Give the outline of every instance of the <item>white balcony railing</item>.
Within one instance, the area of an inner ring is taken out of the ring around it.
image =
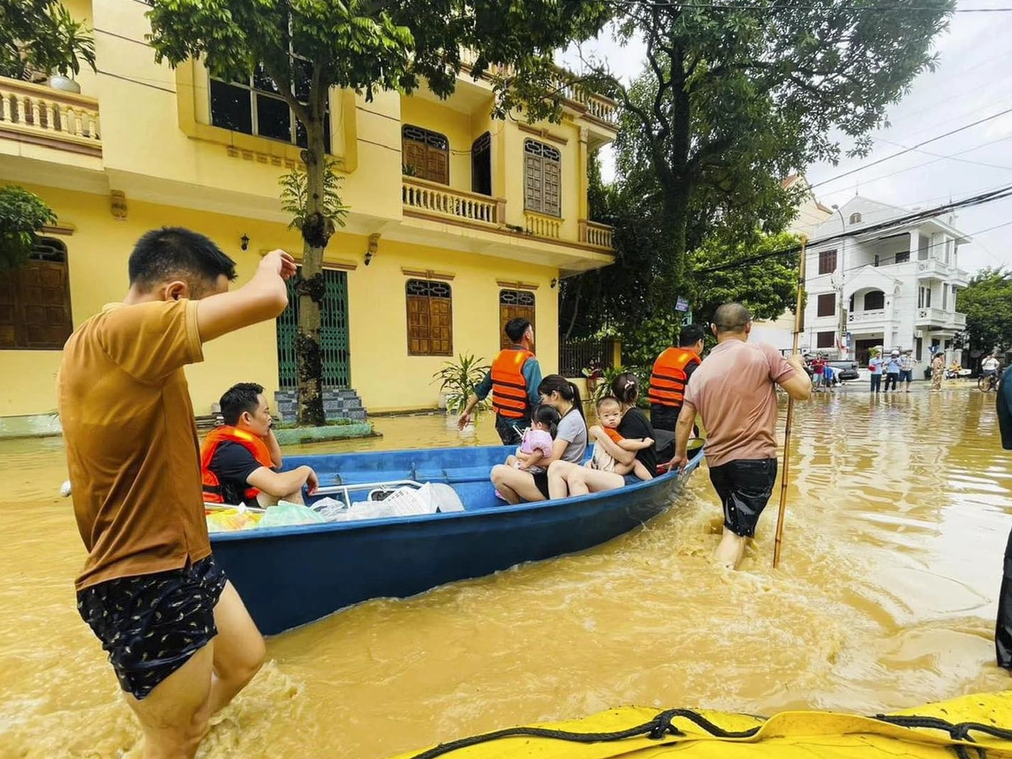
[[[503,221],[505,201],[485,196],[453,189],[439,184],[415,178],[404,177],[402,181],[402,201],[405,208],[429,214],[466,222],[476,225],[496,226]]]
[[[966,315],[963,313],[954,312],[938,308],[919,308],[916,314],[916,324],[919,326],[931,326],[952,329],[960,329],[965,327],[966,323]]]
[[[885,309],[875,309],[871,310],[857,311],[848,313],[848,321],[854,323],[861,323],[884,322],[886,319],[886,313]]]
[[[98,100],[0,76],[0,137],[4,134],[23,136],[41,144],[86,153],[101,154],[101,146]]]

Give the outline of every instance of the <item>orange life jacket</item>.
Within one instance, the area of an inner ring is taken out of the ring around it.
[[[499,416],[511,419],[522,419],[530,416],[530,405],[526,383],[522,370],[526,361],[535,355],[531,352],[523,349],[503,349],[492,363],[491,372],[493,400],[492,405]]]
[[[244,446],[260,464],[269,468],[273,467],[273,462],[267,445],[260,437],[232,426],[225,425],[214,429],[206,436],[201,447],[201,463],[203,494],[205,503],[225,503],[221,484],[216,474],[210,470],[210,466],[216,451],[222,442],[233,442]],[[244,500],[255,501],[260,491],[247,485],[243,494]]]
[[[698,364],[702,360],[695,352],[688,348],[672,347],[665,350],[655,362],[651,377],[648,398],[652,404],[658,404],[663,406],[680,407],[683,403],[685,387],[688,379],[685,369],[691,364]]]

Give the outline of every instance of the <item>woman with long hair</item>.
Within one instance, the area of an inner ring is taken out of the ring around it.
[[[627,484],[641,481],[635,474],[624,475],[589,468],[567,461],[556,461],[549,466],[548,474],[550,498],[556,499],[619,488]],[[611,391],[621,404],[622,419],[616,430],[621,437],[635,439],[655,438],[654,431],[648,419],[636,406],[639,393],[637,376],[629,372],[618,375],[612,382]],[[637,460],[645,467],[647,473],[653,478],[657,473],[657,459],[655,447],[651,446],[637,451],[627,451],[614,442],[600,426],[596,425],[589,429],[590,441],[603,447],[614,460],[627,466]]]
[[[588,438],[579,389],[575,385],[559,375],[549,375],[542,380],[538,387],[542,403],[556,408],[560,416],[550,458],[542,458],[538,465],[546,469],[555,463],[571,462],[578,466],[585,456]],[[546,500],[549,496],[548,471],[533,473],[507,465],[496,465],[491,472],[491,480],[500,496],[510,504],[517,504],[522,501],[531,502]]]

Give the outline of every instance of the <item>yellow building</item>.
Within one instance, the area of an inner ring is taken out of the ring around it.
[[[554,372],[557,364],[557,283],[560,276],[612,263],[611,228],[587,220],[587,154],[614,139],[617,119],[613,101],[570,87],[562,124],[533,124],[491,120],[491,82],[473,79],[465,68],[454,95],[442,102],[425,89],[408,98],[395,92],[378,94],[371,103],[351,92],[334,90],[330,98],[330,148],[342,178],[342,199],[351,208],[346,227],[333,237],[325,255],[328,289],[324,331],[325,383],[354,388],[370,412],[436,407],[439,393],[430,378],[447,358],[466,351],[490,359],[499,347],[502,321],[515,314],[531,314],[543,371]],[[212,80],[198,62],[173,70],[154,61],[144,3],[118,0],[66,0],[69,10],[94,30],[99,71],[79,75],[80,96],[0,77],[0,183],[19,183],[42,197],[60,216],[25,269],[0,280],[0,359],[5,363],[0,391],[0,427],[18,417],[46,418],[55,411],[53,382],[63,341],[72,328],[127,291],[127,257],[141,233],[162,225],[181,225],[207,234],[238,263],[239,284],[251,276],[261,255],[278,246],[300,255],[302,242],[279,207],[279,179],[299,162],[298,128],[287,106],[254,79],[242,86]],[[204,363],[187,369],[195,411],[205,415],[224,389],[239,380],[258,381],[272,392],[294,384],[292,307],[280,319],[209,344]]]

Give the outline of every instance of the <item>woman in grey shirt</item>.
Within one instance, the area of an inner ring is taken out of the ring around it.
[[[552,457],[538,462],[546,470],[551,462],[561,460],[580,464],[585,457],[587,446],[587,426],[583,414],[582,400],[578,389],[575,385],[559,375],[549,375],[542,380],[538,387],[542,402],[554,407],[562,417],[553,443]],[[535,474],[506,465],[496,465],[491,472],[491,480],[498,493],[510,504],[547,500],[549,496],[547,471]]]

